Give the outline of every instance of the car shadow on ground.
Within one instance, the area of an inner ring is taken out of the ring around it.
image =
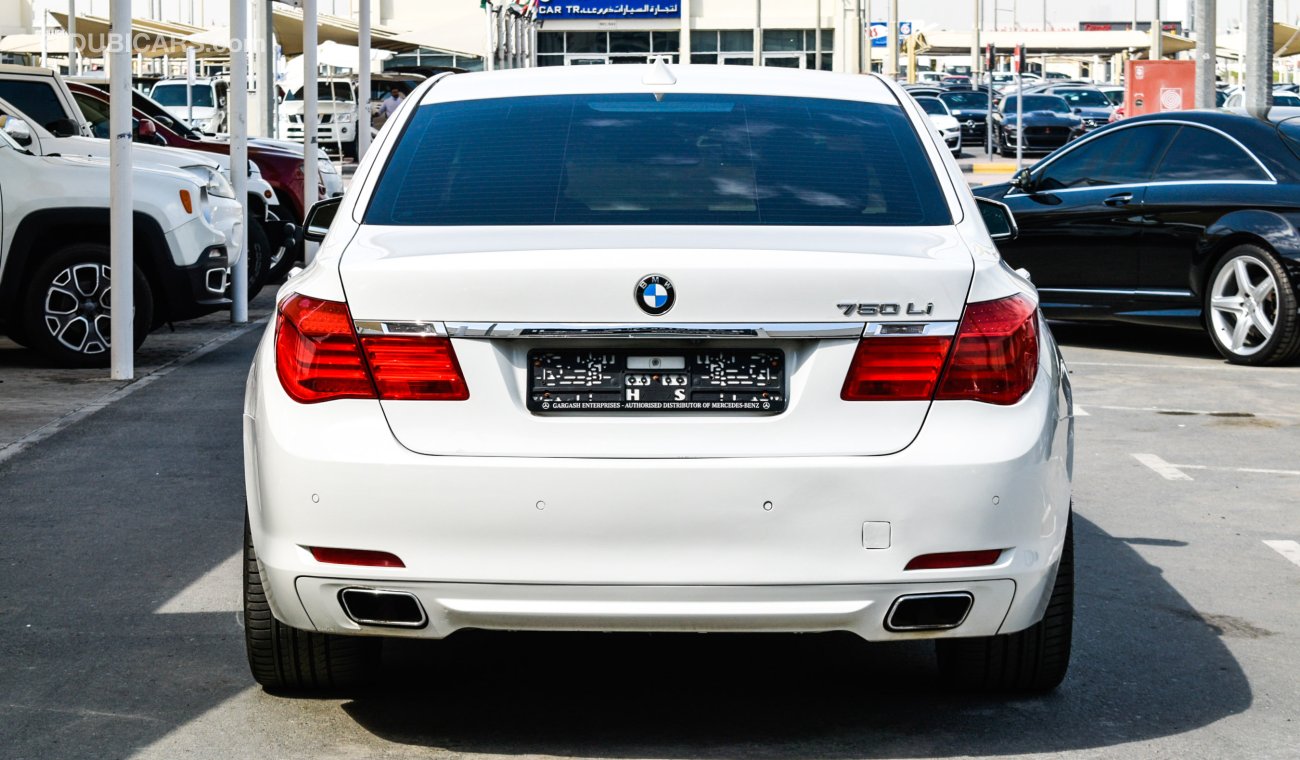
[[[1062,346],[1103,349],[1142,354],[1157,354],[1182,357],[1211,359],[1223,361],[1221,354],[1215,349],[1208,335],[1203,330],[1152,327],[1126,324],[1110,324],[1052,321],[1051,332]]]
[[[1076,516],[1080,589],[1074,658],[1066,683],[1054,694],[1031,699],[953,694],[942,689],[928,642],[866,645],[851,634],[789,635],[671,635],[460,632],[444,641],[386,644],[384,669],[377,689],[344,704],[343,709],[365,729],[388,741],[468,752],[609,757],[902,757],[1038,753],[1104,747],[1186,732],[1248,709],[1253,697],[1245,675],[1220,638],[1222,631],[1206,621],[1129,546]]]

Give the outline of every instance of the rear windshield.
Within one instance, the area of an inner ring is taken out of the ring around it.
[[[1097,90],[1078,89],[1076,90],[1058,90],[1055,94],[1061,97],[1072,107],[1108,107],[1112,104],[1101,91]],[[1030,103],[1027,99],[1026,104]]]
[[[975,91],[965,91],[963,92],[948,92],[937,96],[952,109],[987,109],[988,97],[987,93]]]
[[[381,177],[364,219],[370,225],[761,225],[865,226],[950,225],[948,206],[917,135],[899,106],[821,99],[760,96],[639,93],[526,97],[461,101],[420,107],[406,128]]]
[[[1045,96],[1025,95],[1023,111],[1030,112],[1036,111],[1043,112],[1049,112],[1066,114],[1071,113],[1071,109],[1061,97],[1053,96]],[[1004,100],[1001,107],[1004,113],[1010,113],[1018,110],[1017,97],[1011,96]]]
[[[949,115],[948,110],[939,98],[931,97],[916,98],[918,103],[927,114],[932,115]]]

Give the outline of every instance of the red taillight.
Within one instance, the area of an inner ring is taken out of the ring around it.
[[[297,294],[289,297],[280,305],[276,342],[277,373],[287,394],[301,403],[313,403],[330,400],[352,398],[392,400],[465,400],[469,393],[450,341],[446,338],[378,335],[357,339],[347,304]]]
[[[309,547],[310,552],[318,562],[336,564],[376,567],[384,567],[405,568],[404,564],[396,555],[386,552],[370,550],[321,547]]]
[[[858,343],[840,398],[849,401],[890,400],[928,400],[932,397],[951,344],[951,337],[896,337],[863,339]]]
[[[845,401],[959,399],[1005,405],[1015,403],[1027,393],[1036,376],[1038,357],[1035,304],[1023,296],[1016,295],[1004,299],[969,304],[955,338],[940,336],[870,337],[859,341],[841,395]]]
[[[1036,327],[1036,306],[1021,294],[998,300],[969,304],[961,324],[953,352],[935,398],[945,400],[964,399],[1002,405],[1016,404],[1029,390],[1035,380],[1038,363],[1038,343]]]
[[[309,403],[348,398],[375,398],[376,394],[353,329],[351,317],[346,304],[297,294],[286,299],[280,306],[276,340],[276,370],[287,394],[298,402]]]
[[[984,566],[992,565],[997,562],[1003,550],[988,550],[953,552],[922,555],[914,558],[906,565],[905,570],[947,569]]]
[[[449,338],[436,337],[364,336],[361,341],[381,398],[388,400],[465,400],[470,396]]]

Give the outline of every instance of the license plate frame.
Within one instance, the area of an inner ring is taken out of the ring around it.
[[[785,412],[788,401],[785,351],[770,347],[657,347],[534,348],[527,353],[526,407],[535,414],[615,413],[716,413],[761,415]]]

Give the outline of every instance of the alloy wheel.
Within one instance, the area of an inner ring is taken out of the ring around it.
[[[1242,255],[1229,260],[1219,271],[1211,289],[1210,312],[1211,328],[1217,341],[1237,356],[1250,356],[1262,350],[1276,331],[1278,318],[1278,286],[1274,275],[1264,263],[1252,256]]]
[[[111,322],[111,274],[109,265],[95,263],[82,263],[65,267],[53,278],[43,300],[45,324],[50,333],[60,344],[77,353],[91,355],[104,353],[110,348]]]

